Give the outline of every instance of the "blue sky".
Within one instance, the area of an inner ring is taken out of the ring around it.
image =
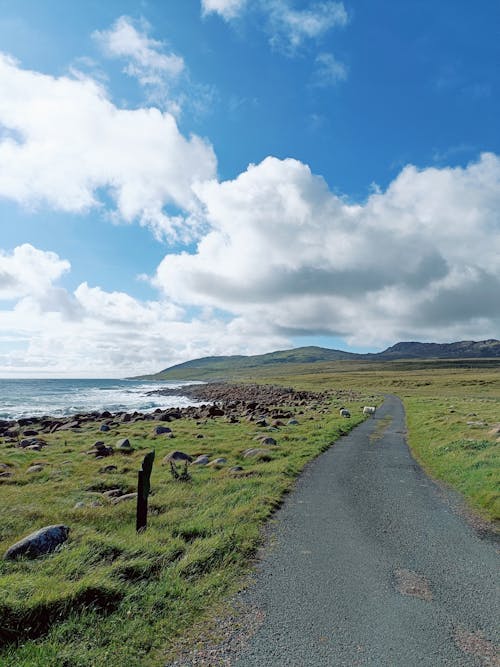
[[[81,2],[0,2],[0,376],[117,376],[156,370],[196,356],[230,353],[257,353],[309,343],[354,350],[379,350],[402,339],[447,341],[499,337],[500,177],[498,2],[485,0],[477,6],[461,1],[409,1],[189,0]]]

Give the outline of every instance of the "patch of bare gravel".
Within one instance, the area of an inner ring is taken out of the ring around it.
[[[204,630],[206,636],[198,637],[195,641],[191,638],[177,643],[177,649],[175,657],[165,664],[165,667],[229,667],[264,622],[264,614],[260,609],[237,601],[225,616],[213,620]]]
[[[430,601],[432,600],[432,592],[428,581],[424,576],[412,571],[405,569],[398,569],[394,572],[396,588],[401,594],[409,596],[417,597],[423,600]]]
[[[462,627],[455,629],[453,636],[455,643],[460,650],[479,659],[484,667],[500,667],[500,649],[490,641],[484,637],[483,633],[479,631],[472,632]]]

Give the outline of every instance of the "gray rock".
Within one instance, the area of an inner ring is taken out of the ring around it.
[[[135,491],[134,493],[130,493],[114,498],[113,499],[113,504],[116,504],[137,498],[137,494]]]
[[[111,489],[104,492],[102,494],[104,497],[113,498],[123,495],[121,489],[117,488],[115,489]]]
[[[289,419],[287,423],[289,425],[297,425],[299,424],[298,420],[294,419]]]
[[[26,472],[29,473],[35,473],[42,472],[44,468],[45,467],[41,464],[36,464],[29,467]]]
[[[269,450],[260,448],[251,448],[243,451],[243,458],[255,458],[262,461],[267,461],[271,460],[271,458]]]
[[[223,457],[220,457],[213,460],[208,464],[206,465],[213,467],[218,467],[224,465],[227,461],[227,459]]]
[[[192,462],[193,458],[189,455],[183,452],[179,451],[172,451],[163,458],[163,463],[178,462]]]
[[[110,429],[109,425],[105,424],[102,424],[99,429],[102,432],[106,432],[110,431]]]
[[[234,466],[229,469],[230,472],[238,472],[243,471],[243,468],[240,466]]]
[[[129,452],[133,451],[133,448],[130,443],[127,437],[126,439],[122,439],[118,440],[115,446],[118,451],[123,452]]]
[[[208,465],[209,463],[209,457],[206,455],[201,455],[195,459],[192,463],[192,465]]]
[[[156,435],[168,434],[172,433],[172,429],[168,427],[161,425],[159,425],[155,427],[154,432]]]
[[[85,507],[85,503],[81,501],[79,501],[74,505],[74,509],[81,509]]]
[[[67,540],[70,531],[69,527],[62,525],[53,525],[45,527],[27,536],[10,547],[4,555],[4,559],[11,560],[24,556],[31,558],[35,558],[42,555],[53,552],[56,548]]]
[[[270,437],[263,437],[261,441],[261,445],[266,446],[275,446],[277,445],[277,441],[274,438]]]
[[[100,472],[103,473],[109,473],[117,471],[117,469],[118,469],[116,465],[107,465],[100,469]]]

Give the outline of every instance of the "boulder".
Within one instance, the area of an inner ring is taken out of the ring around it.
[[[228,460],[223,457],[220,457],[213,460],[209,463],[206,465],[213,467],[219,467],[224,465],[227,461]]]
[[[193,458],[189,455],[183,452],[179,451],[172,451],[163,458],[163,463],[167,463],[174,462],[172,463],[185,462],[192,462]]]
[[[42,555],[53,552],[56,548],[67,540],[70,531],[69,527],[62,525],[53,525],[45,527],[27,536],[10,547],[4,555],[4,559],[11,560],[25,556],[31,558],[35,558]]]
[[[154,432],[156,435],[168,434],[172,433],[172,429],[168,427],[161,425],[159,425],[155,427]]]
[[[127,437],[126,439],[122,439],[118,440],[115,446],[116,450],[124,453],[128,453],[134,451]]]
[[[275,446],[277,445],[277,441],[273,438],[269,436],[261,439],[261,441],[260,441],[262,446]]]
[[[106,432],[110,431],[110,426],[106,424],[102,424],[99,429],[101,433],[102,432]]]
[[[192,463],[192,465],[208,465],[209,463],[209,457],[206,455],[199,455]]]
[[[289,425],[297,425],[300,423],[295,419],[289,419],[287,423]]]

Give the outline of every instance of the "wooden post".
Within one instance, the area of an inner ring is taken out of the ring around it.
[[[137,506],[136,521],[136,531],[141,532],[145,530],[147,525],[148,498],[150,491],[150,478],[155,455],[155,451],[153,450],[144,457],[141,468],[138,472]]]

